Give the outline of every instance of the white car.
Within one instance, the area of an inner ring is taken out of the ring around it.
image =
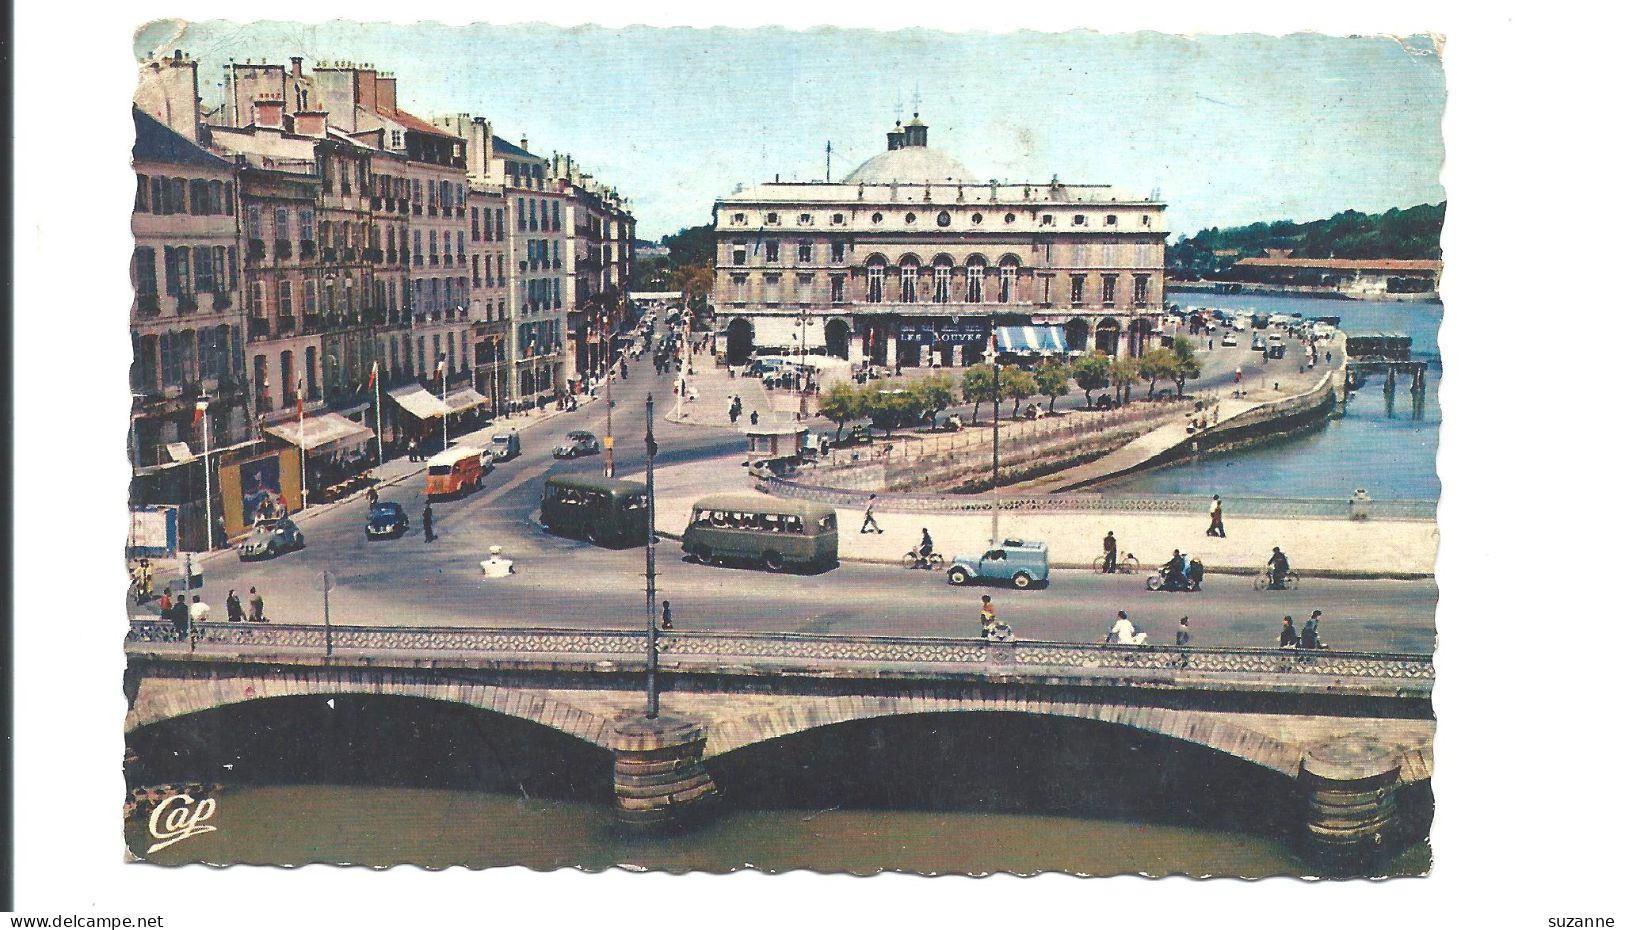
[[[1225,347],[1235,347],[1239,344],[1237,338],[1234,332],[1227,332],[1222,338],[1221,345]]]

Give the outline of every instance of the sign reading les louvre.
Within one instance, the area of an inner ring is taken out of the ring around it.
[[[990,329],[985,322],[968,321],[961,323],[943,322],[934,324],[902,324],[899,329],[898,340],[903,344],[985,345],[990,336]]]

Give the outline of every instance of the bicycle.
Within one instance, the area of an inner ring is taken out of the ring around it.
[[[1261,591],[1272,588],[1273,576],[1273,570],[1266,566],[1254,577],[1253,585],[1255,590]],[[1279,590],[1296,590],[1299,585],[1299,578],[1298,573],[1290,569],[1284,574]]]
[[[1140,562],[1129,552],[1118,559],[1115,568],[1115,573],[1137,574],[1140,569]],[[1103,555],[1096,558],[1091,565],[1096,573],[1105,573],[1106,557]]]
[[[944,566],[945,561],[942,555],[934,551],[924,558],[920,557],[918,548],[909,551],[901,560],[902,566],[907,569],[939,570]]]

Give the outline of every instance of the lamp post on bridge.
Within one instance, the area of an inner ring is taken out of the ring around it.
[[[659,716],[659,699],[657,683],[658,653],[654,547],[656,543],[655,527],[654,466],[658,445],[653,433],[654,411],[653,393],[646,395],[646,464],[645,473],[647,521],[645,547],[646,603],[646,679],[647,697],[646,718],[653,720]]]

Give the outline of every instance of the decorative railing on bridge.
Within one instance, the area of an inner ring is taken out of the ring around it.
[[[1001,493],[997,499],[1000,513],[1148,513],[1207,514],[1212,497],[1197,495],[1112,495],[1082,492],[1027,495]],[[1290,519],[1351,519],[1356,504],[1345,498],[1224,497],[1223,506],[1227,517],[1260,517]],[[992,494],[904,493],[879,493],[876,509],[883,512],[946,514],[991,513],[995,502]],[[840,508],[862,510],[867,506],[870,491],[827,487],[774,477],[756,478],[757,489],[776,496],[812,501]],[[1424,500],[1374,500],[1358,502],[1369,520],[1430,521],[1436,518],[1436,502]]]
[[[1016,670],[1023,673],[1063,675],[1113,669],[1266,674],[1288,673],[1321,676],[1431,681],[1435,675],[1432,657],[1417,654],[1208,647],[1142,646],[1019,640],[995,644],[976,638],[821,635],[817,634],[662,632],[659,638],[662,661],[705,659],[717,665],[765,660],[927,666],[952,671],[954,666]],[[440,660],[475,654],[517,661],[563,657],[639,661],[645,653],[645,633],[633,630],[582,631],[552,628],[512,629],[332,625],[332,647],[349,655],[376,656],[386,653]],[[132,623],[127,645],[160,644],[162,652],[226,646],[232,658],[252,663],[256,648],[267,654],[326,650],[329,632],[324,626],[299,624],[205,623],[189,643],[167,623],[143,620]],[[205,655],[219,657],[218,650],[207,648]]]

